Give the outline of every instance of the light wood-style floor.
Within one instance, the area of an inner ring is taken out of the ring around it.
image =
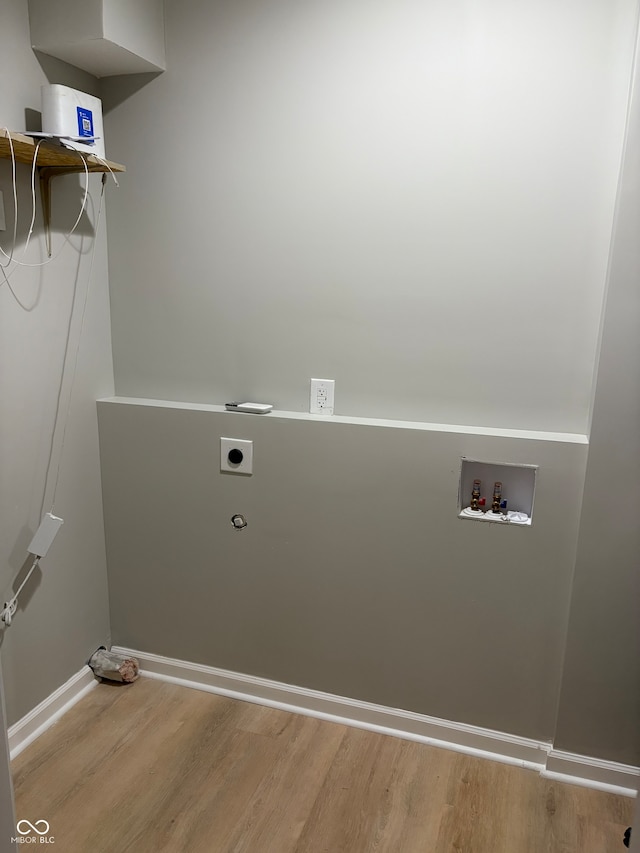
[[[13,762],[17,820],[48,820],[58,853],[275,853],[517,853],[623,853],[622,836],[632,817],[632,800],[544,780],[535,772],[151,680],[144,677],[132,685],[99,685]]]

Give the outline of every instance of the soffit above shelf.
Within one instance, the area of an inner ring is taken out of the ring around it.
[[[32,49],[57,58],[99,77],[164,71],[166,67],[165,57],[163,0],[40,0],[28,0]]]

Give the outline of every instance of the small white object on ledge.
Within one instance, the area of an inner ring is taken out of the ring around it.
[[[481,510],[474,510],[468,507],[461,510],[458,517],[465,518],[470,518],[478,521],[494,523],[507,523],[519,525],[531,525],[531,519],[526,513],[518,511],[509,511],[505,514],[501,513],[494,513],[490,510],[485,512]]]
[[[225,404],[226,411],[230,411],[260,414],[266,414],[272,411],[273,407],[272,404],[267,404],[252,402],[230,402]]]

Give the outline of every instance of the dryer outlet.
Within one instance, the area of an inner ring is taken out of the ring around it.
[[[253,441],[249,440],[221,437],[220,442],[220,468],[221,472],[249,475],[253,474]]]

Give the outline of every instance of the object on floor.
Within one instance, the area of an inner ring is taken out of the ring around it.
[[[129,658],[107,651],[105,647],[100,647],[92,656],[88,662],[88,664],[98,678],[117,682],[130,683],[136,680],[139,676],[139,662],[134,658]]]

